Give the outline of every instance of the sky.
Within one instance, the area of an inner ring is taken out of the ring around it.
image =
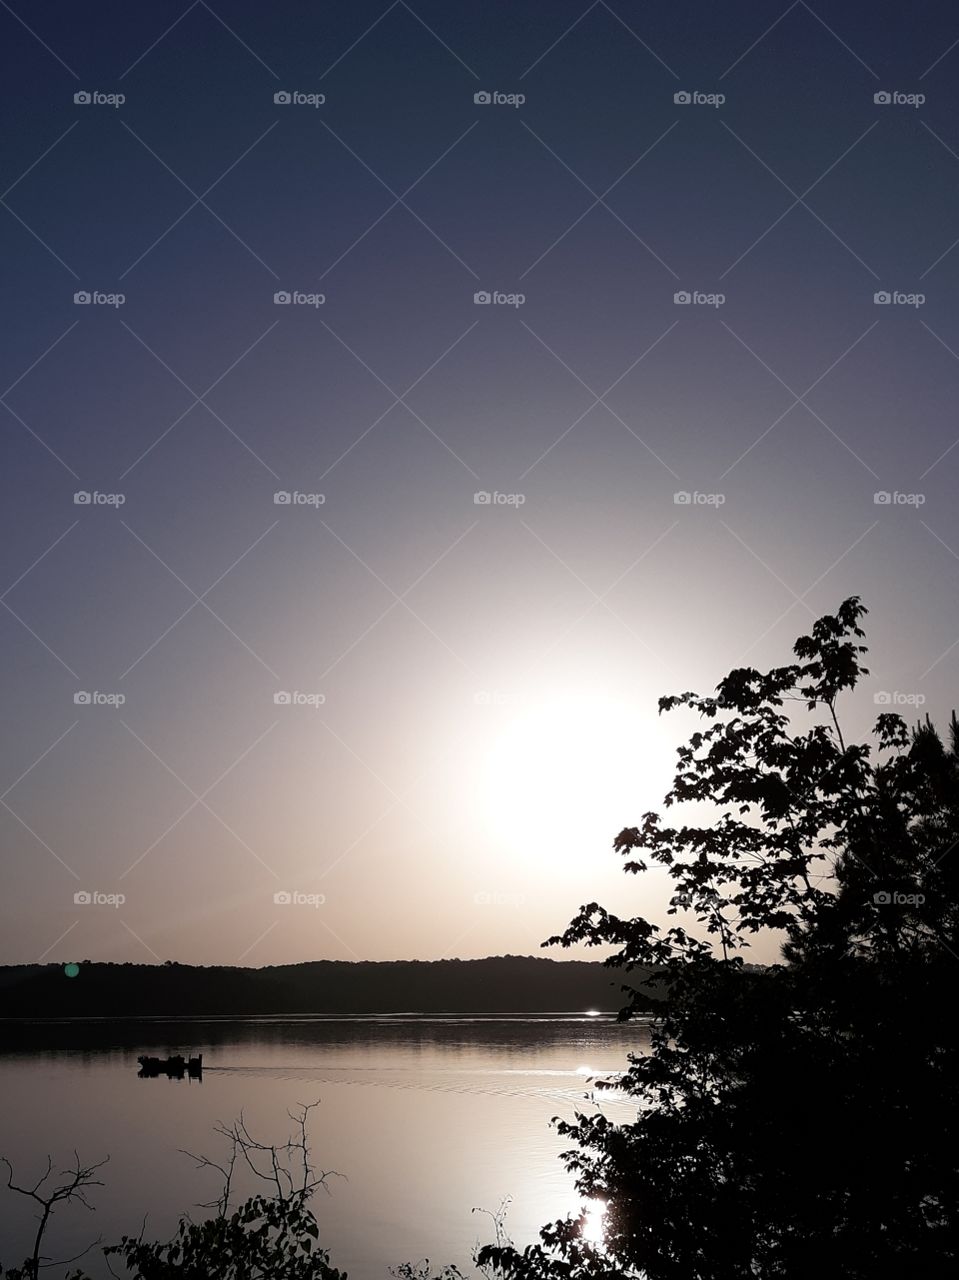
[[[945,718],[959,672],[959,418],[959,80],[959,12],[949,3],[590,3],[301,2],[0,0],[3,111],[0,608],[0,962],[99,960],[219,964],[531,954],[587,901],[662,919],[665,881],[623,876],[611,839],[661,800],[691,720],[656,714],[660,694],[712,688],[731,667],[787,662],[794,638],[852,594],[866,602],[871,674],[841,711],[850,736],[865,734],[880,707]]]

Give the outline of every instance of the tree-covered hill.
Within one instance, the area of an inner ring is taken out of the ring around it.
[[[349,962],[327,960],[262,968],[210,967],[171,963],[159,965],[83,963],[73,978],[58,964],[0,967],[0,1017],[24,1018],[401,1013],[464,1014],[618,1010],[622,1004],[622,978],[598,962],[558,961],[540,957],[507,956],[473,960]]]

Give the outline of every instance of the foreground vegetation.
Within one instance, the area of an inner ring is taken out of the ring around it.
[[[689,707],[708,722],[679,752],[679,769],[665,806],[684,805],[684,823],[668,827],[652,812],[614,842],[632,875],[662,866],[673,882],[671,910],[693,914],[703,935],[611,915],[594,903],[585,907],[557,942],[614,946],[613,965],[658,967],[667,998],[647,1056],[633,1059],[618,1087],[629,1090],[640,1108],[633,1124],[615,1126],[600,1113],[560,1126],[576,1146],[564,1157],[583,1195],[606,1202],[604,1247],[596,1248],[568,1221],[546,1228],[540,1244],[524,1250],[492,1246],[481,1257],[509,1280],[570,1280],[631,1277],[665,1280],[832,1276],[869,1280],[888,1275],[937,1276],[957,1260],[959,1170],[956,1021],[951,1011],[959,972],[956,881],[959,864],[959,728],[953,713],[946,744],[929,721],[910,730],[898,715],[880,714],[869,742],[846,741],[838,704],[863,676],[862,604],[851,598],[793,647],[797,662],[769,671],[733,670],[709,698],[689,693],[660,700],[661,711]],[[767,928],[783,931],[783,962],[758,974],[743,970],[741,953],[752,935]]]
[[[951,1005],[959,968],[956,883],[959,840],[959,726],[953,714],[946,743],[930,722],[910,728],[896,715],[880,714],[868,742],[846,741],[838,705],[864,675],[860,601],[851,598],[795,643],[796,662],[770,671],[734,670],[708,698],[689,693],[660,700],[661,711],[685,706],[707,721],[679,751],[679,768],[665,807],[683,806],[682,824],[669,827],[653,812],[615,840],[630,875],[660,866],[672,880],[671,912],[698,921],[698,932],[613,916],[596,903],[586,905],[556,943],[612,946],[609,967],[642,976],[620,1017],[648,1008],[647,975],[655,970],[661,998],[650,1050],[614,1082],[638,1103],[634,1122],[615,1125],[600,1111],[559,1125],[573,1145],[564,1158],[583,1197],[605,1205],[603,1242],[584,1235],[585,1216],[545,1226],[539,1243],[518,1251],[501,1234],[477,1254],[479,1268],[505,1280],[724,1280],[821,1275],[871,1280],[891,1274],[937,1276],[956,1261],[959,1222],[956,1089],[959,1045]],[[227,1131],[234,1159],[220,1168],[227,1188],[205,1223],[182,1223],[175,1241],[159,1246],[128,1238],[106,1252],[140,1280],[217,1276],[233,1280],[337,1280],[339,1275],[322,1249],[308,1199],[325,1180],[309,1167],[303,1113],[301,1136],[282,1149],[303,1167],[299,1181],[279,1172],[276,1149],[257,1145],[241,1126]],[[742,952],[756,932],[773,929],[783,935],[783,962],[762,971],[744,966]],[[237,1159],[270,1184],[264,1194],[230,1210],[230,1188]],[[40,1238],[31,1258],[9,1278],[37,1280]],[[397,1275],[426,1280],[430,1269],[406,1266]]]

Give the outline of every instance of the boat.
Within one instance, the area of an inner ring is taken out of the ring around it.
[[[140,1055],[137,1059],[140,1069],[138,1074],[142,1078],[151,1078],[165,1075],[169,1078],[182,1079],[185,1075],[191,1079],[202,1079],[202,1063],[203,1057],[202,1053],[185,1059],[182,1055],[175,1055],[164,1059],[148,1055]]]

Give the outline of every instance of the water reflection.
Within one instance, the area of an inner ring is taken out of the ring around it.
[[[569,1144],[549,1125],[552,1117],[589,1109],[594,1077],[609,1078],[649,1041],[645,1028],[577,1015],[525,1018],[159,1020],[119,1022],[0,1023],[0,1151],[27,1175],[51,1153],[57,1162],[77,1148],[85,1160],[110,1155],[109,1178],[97,1198],[97,1223],[106,1240],[137,1228],[148,1210],[148,1234],[169,1238],[180,1214],[214,1195],[217,1189],[180,1154],[184,1149],[220,1157],[213,1126],[243,1112],[259,1138],[285,1137],[290,1109],[320,1097],[310,1143],[321,1166],[345,1174],[317,1204],[324,1245],[353,1280],[385,1280],[388,1266],[426,1256],[469,1267],[472,1247],[491,1238],[471,1206],[494,1206],[512,1194],[507,1231],[520,1248],[535,1241],[542,1224],[581,1210],[582,1201],[557,1157]],[[137,1078],[137,1056],[188,1060],[203,1053],[203,1089],[169,1088]],[[31,1229],[29,1212],[0,1190],[0,1261],[9,1266]],[[50,1248],[64,1258],[86,1247],[88,1222],[62,1217]],[[601,1093],[596,1099],[612,1118],[628,1119],[634,1101]],[[588,1206],[587,1239],[601,1242],[604,1208],[598,1203]]]

